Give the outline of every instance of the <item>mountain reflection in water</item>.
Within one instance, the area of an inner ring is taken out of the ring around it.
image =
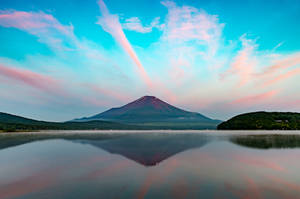
[[[242,135],[230,137],[230,141],[241,146],[242,146],[261,149],[282,148],[299,148],[300,146],[300,135],[280,135],[274,134],[276,135],[246,135],[242,136]]]
[[[183,134],[152,133],[148,134],[143,133],[141,134],[130,134],[126,135],[120,134],[102,134],[94,135],[96,134],[62,135],[37,135],[29,136],[23,135],[18,138],[16,134],[3,139],[0,143],[0,150],[7,148],[41,140],[58,139],[70,140],[75,143],[88,144],[114,154],[118,154],[145,166],[153,166],[170,157],[178,153],[191,149],[201,147],[212,140],[212,137],[204,134],[195,134],[191,133]]]
[[[76,142],[84,144],[89,144],[93,146],[98,147],[104,150],[114,154],[118,154],[132,160],[145,166],[153,166],[172,156],[184,151],[195,148],[199,148],[203,146],[211,140],[211,137],[205,135],[193,134],[177,134],[173,135],[167,134],[144,134],[140,135],[129,135],[125,137],[120,137],[115,139],[107,140],[81,140]]]
[[[300,192],[300,162],[299,135],[237,135],[193,133],[185,133],[97,134],[20,135],[16,134],[0,135],[0,199],[33,199],[66,198],[78,199],[85,198],[97,199],[102,198],[109,199],[120,198],[154,199],[176,198],[273,198],[299,198]]]

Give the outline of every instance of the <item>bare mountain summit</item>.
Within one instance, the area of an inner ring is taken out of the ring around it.
[[[89,117],[74,120],[77,121],[87,121],[96,120],[117,121],[123,123],[144,124],[154,126],[171,126],[176,128],[176,126],[180,125],[180,130],[184,125],[186,128],[191,127],[192,129],[196,126],[203,126],[204,128],[208,128],[215,127],[221,121],[211,119],[199,113],[192,112],[186,111],[171,105],[153,96],[144,96],[132,102],[120,107],[116,108],[112,108],[106,111],[96,115]]]

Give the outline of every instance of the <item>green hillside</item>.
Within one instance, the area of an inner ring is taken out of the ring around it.
[[[100,121],[78,122],[51,122],[39,121],[26,118],[18,116],[0,112],[0,131],[8,132],[19,131],[26,131],[49,130],[97,130],[120,129],[136,129],[140,128],[133,125],[120,124],[120,123],[105,121]]]
[[[282,112],[255,112],[251,113],[248,113],[239,115],[232,118],[225,122],[224,122],[217,126],[219,130],[299,130],[300,128],[300,113]]]

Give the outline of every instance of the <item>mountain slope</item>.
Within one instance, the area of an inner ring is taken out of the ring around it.
[[[168,122],[175,123],[200,123],[198,122],[207,123],[218,123],[219,121],[211,119],[201,114],[193,112],[186,111],[175,107],[153,96],[144,96],[130,103],[118,108],[113,108],[106,111],[102,113],[87,118],[77,119],[77,121],[103,120],[123,122],[124,123],[148,123],[146,124],[155,123],[164,123]]]
[[[49,122],[34,120],[18,116],[0,112],[0,131],[18,131],[45,130],[91,130],[95,129],[99,130],[114,129],[138,129],[142,127],[137,126],[122,124],[106,121],[102,121],[96,120],[98,121],[80,122],[81,123],[75,122]]]
[[[280,112],[256,112],[252,113],[249,113],[243,114],[236,116],[225,122],[221,123],[218,127],[218,129],[223,130],[300,130],[300,113]]]
[[[0,112],[0,122],[3,123],[12,123],[29,124],[40,124],[44,122],[40,121],[35,120],[26,118],[19,116],[6,113]]]

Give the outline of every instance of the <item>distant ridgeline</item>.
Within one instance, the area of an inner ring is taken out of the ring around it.
[[[216,127],[220,130],[300,130],[300,113],[282,112],[254,112],[252,113],[248,113],[239,115],[234,117],[227,121],[220,124]]]
[[[0,132],[28,131],[47,130],[105,130],[112,129],[123,130],[138,129],[140,128],[133,125],[122,124],[115,122],[103,121],[97,120],[99,121],[77,122],[50,122],[34,120],[18,116],[0,112]]]

